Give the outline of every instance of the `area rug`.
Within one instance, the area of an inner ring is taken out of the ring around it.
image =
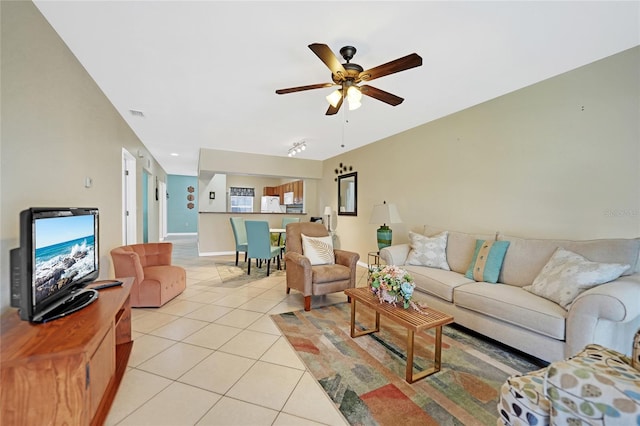
[[[263,262],[262,266],[260,269],[256,266],[254,260],[251,266],[251,275],[247,275],[247,265],[245,261],[240,260],[238,266],[235,266],[235,260],[230,260],[232,261],[216,263],[216,267],[223,284],[227,286],[238,286],[267,277],[267,269],[266,262]],[[270,268],[270,276],[277,276],[285,274],[285,270],[277,270],[277,261],[272,261]]]
[[[455,325],[443,327],[441,371],[412,384],[405,382],[406,350],[406,330],[382,316],[380,332],[355,338],[350,338],[350,303],[342,303],[316,309],[278,314],[271,316],[316,379],[352,425],[495,425],[498,417],[497,408],[499,388],[509,375],[540,369],[545,363],[508,350],[504,347]],[[416,333],[414,363],[415,371],[427,369],[433,364],[434,332]],[[369,328],[374,325],[375,318],[371,310],[360,307],[356,321],[361,328]]]

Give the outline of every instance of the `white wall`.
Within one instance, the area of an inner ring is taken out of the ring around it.
[[[1,113],[0,228],[1,236],[0,259],[0,310],[5,313],[9,305],[9,250],[18,245],[18,220],[20,211],[28,207],[82,206],[97,207],[100,212],[100,248],[101,278],[106,278],[113,273],[109,251],[122,243],[122,225],[121,164],[123,147],[135,155],[140,150],[145,153],[145,159],[138,159],[137,169],[138,183],[137,227],[138,241],[142,241],[142,166],[147,167],[154,180],[156,176],[165,182],[166,174],[147,153],[144,146],[31,2],[4,2],[0,3],[1,13]],[[150,191],[149,219],[150,236],[158,238],[158,203]],[[93,186],[85,189],[85,177],[92,178]]]

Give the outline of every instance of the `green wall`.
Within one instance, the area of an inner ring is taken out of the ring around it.
[[[169,196],[167,203],[167,232],[170,234],[195,233],[198,231],[198,186],[197,177],[193,176],[175,175],[169,175],[167,182],[167,189]],[[188,187],[194,187],[194,192],[188,192]],[[188,203],[192,203],[194,208],[188,209]],[[191,201],[187,198],[191,195],[194,199]]]

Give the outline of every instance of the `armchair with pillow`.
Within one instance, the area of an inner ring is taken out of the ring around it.
[[[287,294],[292,288],[301,292],[304,297],[304,309],[308,312],[311,308],[311,296],[328,294],[355,287],[356,264],[359,259],[359,254],[343,250],[334,249],[332,239],[324,225],[313,222],[301,222],[286,224],[287,242],[285,256]]]

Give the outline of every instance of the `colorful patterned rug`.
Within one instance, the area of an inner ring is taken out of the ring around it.
[[[483,339],[456,325],[443,327],[442,356],[441,371],[412,384],[405,382],[406,348],[406,330],[382,316],[380,332],[355,338],[350,338],[350,303],[341,303],[323,308],[272,315],[272,318],[306,365],[349,422],[354,425],[495,425],[498,415],[496,408],[500,387],[509,375],[540,369],[544,363],[510,351],[497,343]],[[432,331],[416,334],[414,362],[415,372],[430,367],[433,361],[434,335]],[[356,321],[361,329],[374,326],[375,317],[371,310],[359,307]]]

